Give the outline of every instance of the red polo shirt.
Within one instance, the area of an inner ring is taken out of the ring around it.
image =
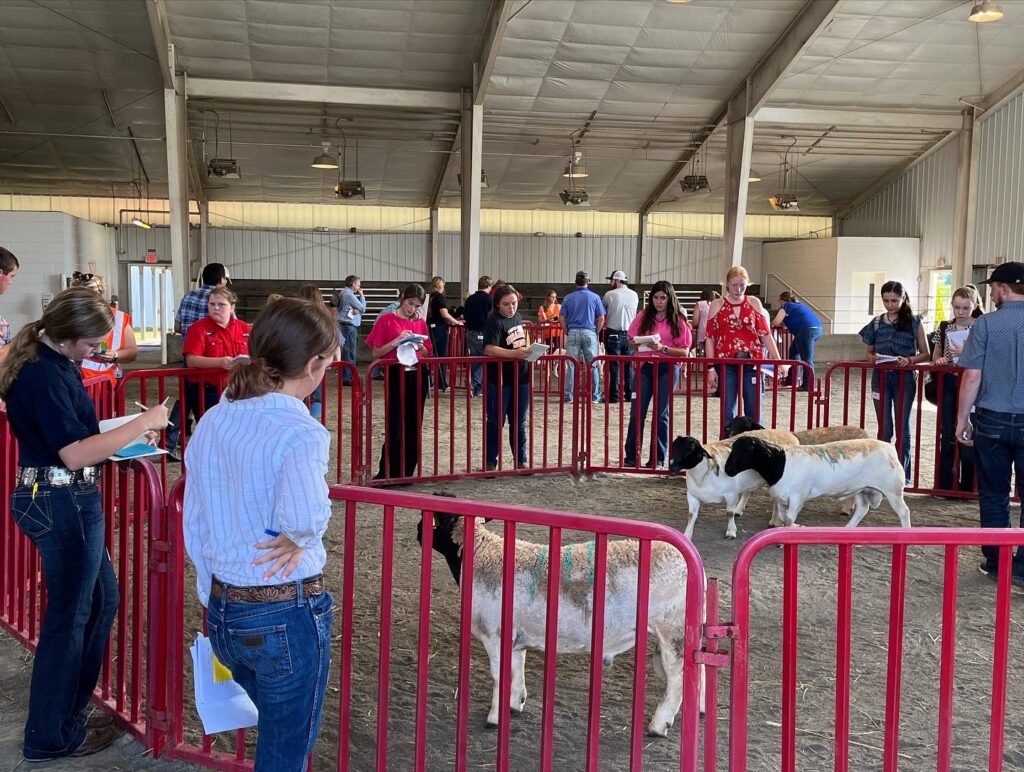
[[[221,328],[208,316],[192,324],[187,333],[182,349],[183,355],[193,355],[207,357],[237,356],[248,353],[248,342],[251,325],[233,317],[225,328]]]

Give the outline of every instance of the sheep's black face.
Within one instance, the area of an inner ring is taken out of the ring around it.
[[[669,471],[676,474],[683,469],[693,469],[705,458],[711,457],[698,440],[689,436],[678,436],[673,440],[669,461]]]
[[[453,532],[460,517],[446,513],[438,512],[433,515],[433,532],[432,547],[444,557],[454,577],[456,584],[460,583],[461,569],[461,547],[453,540]],[[424,519],[422,515],[417,525],[417,541],[422,545]]]
[[[765,428],[752,419],[746,416],[736,416],[727,426],[725,432],[725,437],[730,438],[748,432]]]
[[[728,476],[733,477],[744,471],[754,468],[758,454],[758,447],[760,440],[747,437],[741,437],[734,443],[724,466],[724,470]]]

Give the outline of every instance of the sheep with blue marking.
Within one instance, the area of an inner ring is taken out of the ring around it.
[[[666,736],[680,708],[682,698],[687,569],[684,557],[672,546],[659,542],[651,543],[648,618],[648,634],[656,637],[659,654],[653,665],[666,680],[666,692],[649,723],[648,735]],[[543,650],[545,642],[549,557],[547,545],[516,539],[511,672],[511,711],[521,713],[526,702],[525,657],[527,648]],[[486,649],[494,682],[487,726],[498,725],[501,627],[502,577],[504,538],[487,529],[479,518],[474,528],[472,610],[471,631]],[[590,654],[593,604],[595,544],[591,541],[564,546],[559,556],[561,570],[558,612],[557,653]],[[603,661],[607,667],[615,656],[633,648],[635,642],[639,543],[633,539],[608,541]],[[444,556],[457,584],[461,582],[465,518],[438,512],[434,515],[432,547]],[[703,713],[704,677],[701,668],[700,702]],[[417,539],[422,540],[423,522],[421,518]]]

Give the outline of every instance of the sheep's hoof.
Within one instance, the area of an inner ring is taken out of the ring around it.
[[[668,725],[659,730],[653,727],[649,727],[647,732],[647,736],[653,738],[668,738]]]
[[[723,537],[727,540],[732,540],[737,538],[737,533],[735,532],[726,532],[725,537]]]
[[[497,721],[493,721],[489,718],[485,720],[485,729],[492,730],[497,730],[499,725]]]

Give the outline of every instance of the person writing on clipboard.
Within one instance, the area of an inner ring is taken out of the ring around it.
[[[518,311],[518,293],[512,285],[504,284],[494,292],[493,311],[487,318],[484,331],[484,353],[489,357],[505,360],[502,365],[495,362],[487,364],[486,393],[486,467],[489,471],[497,468],[501,431],[507,417],[509,425],[509,442],[516,469],[527,465],[527,445],[526,416],[531,400],[531,348],[528,344],[522,318]]]
[[[153,407],[132,420],[101,435],[93,403],[83,386],[79,364],[97,352],[113,325],[113,315],[107,303],[92,290],[76,286],[59,294],[48,304],[41,319],[25,326],[15,337],[0,368],[0,397],[6,400],[8,420],[18,444],[18,472],[10,506],[14,521],[39,550],[47,589],[47,602],[33,667],[23,750],[27,762],[93,754],[110,745],[119,736],[108,715],[86,713],[104,658],[109,633],[119,604],[119,588],[105,544],[104,515],[98,486],[101,466],[111,455],[143,433],[151,439],[167,424],[168,412],[163,404]]]

